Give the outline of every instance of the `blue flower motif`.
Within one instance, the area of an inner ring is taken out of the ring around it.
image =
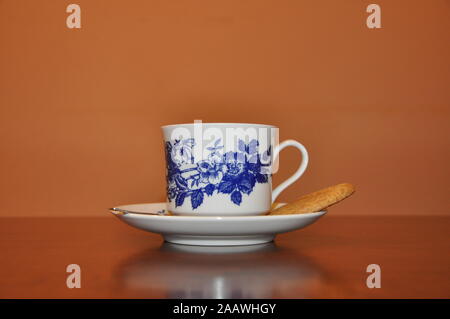
[[[206,148],[210,152],[205,160],[194,163],[192,148],[196,144],[193,138],[184,140],[177,140],[172,143],[166,141],[167,195],[169,201],[175,200],[175,207],[183,205],[186,198],[190,198],[193,210],[197,208],[204,202],[205,194],[212,197],[215,193],[230,194],[230,201],[239,206],[243,200],[243,195],[250,195],[257,183],[267,183],[270,175],[270,148],[261,154],[267,163],[262,163],[258,149],[258,140],[251,140],[247,145],[243,140],[238,140],[238,152],[228,152],[221,155],[222,146],[219,139],[214,142],[214,146]]]
[[[205,160],[198,163],[198,170],[200,174],[202,181],[203,182],[207,184],[211,184],[215,185],[219,183],[222,179],[227,170],[227,166],[222,163],[217,163]]]
[[[174,161],[183,164],[192,163],[193,161],[192,148],[194,144],[194,139],[192,138],[188,138],[190,139],[180,140],[176,140],[171,149],[171,156]]]

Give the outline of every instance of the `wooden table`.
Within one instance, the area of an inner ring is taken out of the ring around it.
[[[384,216],[362,217],[345,217],[328,215],[306,229],[278,236],[274,244],[220,249],[183,246],[163,243],[162,237],[131,228],[112,216],[101,218],[0,218],[0,244],[2,255],[0,265],[0,298],[177,298],[181,297],[204,298],[421,298],[450,298],[450,217],[390,217]],[[81,288],[68,289],[66,283],[68,264],[78,264],[81,268]],[[369,289],[366,284],[368,264],[378,264],[381,268],[381,288]]]

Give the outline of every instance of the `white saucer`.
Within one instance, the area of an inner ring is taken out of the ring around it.
[[[213,217],[180,216],[164,215],[144,215],[147,214],[157,214],[163,211],[167,211],[166,203],[151,203],[147,204],[137,204],[120,206],[115,208],[128,212],[125,214],[121,214],[112,210],[112,213],[124,222],[136,228],[155,233],[161,234],[167,242],[189,245],[214,246],[227,246],[260,244],[272,241],[277,234],[291,231],[303,228],[313,223],[327,212],[326,211],[304,214],[257,216]]]

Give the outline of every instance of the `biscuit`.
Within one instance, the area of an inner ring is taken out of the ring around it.
[[[275,209],[268,214],[270,215],[295,214],[302,214],[316,212],[320,211],[328,207],[341,201],[351,195],[355,190],[353,185],[347,183],[344,183],[333,186],[305,195],[301,197],[297,200],[293,202],[279,208]]]

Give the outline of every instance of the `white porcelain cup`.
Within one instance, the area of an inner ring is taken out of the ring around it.
[[[162,126],[166,155],[168,209],[175,215],[228,216],[260,215],[268,212],[272,204],[283,190],[300,178],[308,166],[308,153],[304,146],[295,140],[287,140],[278,144],[278,128],[270,125],[235,123],[206,123],[196,122],[191,124],[181,124]],[[289,145],[298,149],[302,155],[299,167],[293,175],[278,186],[272,190],[272,174],[278,170],[278,156],[280,151]]]

